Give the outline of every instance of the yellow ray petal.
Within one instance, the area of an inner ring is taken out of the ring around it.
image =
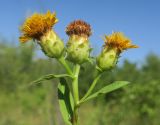
[[[51,30],[53,25],[56,23],[57,23],[58,19],[56,18],[56,14],[54,13],[52,13],[49,11],[45,14],[34,13],[33,15],[26,19],[22,26],[21,25],[20,30],[22,34],[22,35],[19,40],[22,42],[25,42],[31,39],[35,39],[40,40],[40,38],[44,35],[50,30]]]
[[[117,49],[119,52],[123,52],[121,51],[131,48],[138,48],[138,46],[131,44],[131,40],[124,36],[125,35],[121,32],[116,32],[112,33],[113,34],[106,36],[108,35],[105,35],[104,40],[107,47],[113,48]]]

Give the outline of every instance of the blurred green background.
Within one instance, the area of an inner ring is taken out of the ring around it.
[[[100,38],[105,34],[109,34],[113,31],[121,31],[133,41],[133,43],[141,47],[138,49],[133,49],[123,53],[116,68],[112,72],[104,73],[102,78],[98,83],[96,89],[98,89],[103,86],[116,80],[126,80],[131,82],[131,84],[121,89],[84,104],[80,109],[80,115],[81,125],[160,125],[160,48],[160,13],[160,0],[0,0],[0,84],[0,125],[64,125],[59,109],[57,97],[57,89],[58,79],[47,81],[37,85],[29,86],[30,82],[40,77],[40,76],[52,73],[58,74],[64,72],[63,68],[53,58],[52,60],[45,57],[37,46],[36,46],[31,43],[20,45],[17,38],[20,36],[19,27],[22,23],[24,19],[35,12],[40,12],[45,13],[49,10],[56,13],[59,21],[54,27],[55,31],[60,35],[62,39],[66,42],[68,38],[65,32],[65,27],[72,21],[76,19],[81,19],[86,21],[92,26],[93,34],[90,39],[92,48],[94,48],[93,55],[97,55],[101,50],[103,42]],[[80,93],[82,97],[88,88],[95,74],[94,66],[87,63],[81,68],[80,81]]]
[[[36,58],[36,52],[37,48],[32,44],[25,44],[18,46],[8,43],[0,42],[0,125],[63,125],[63,121],[60,114],[59,109],[57,98],[57,86],[58,80],[47,81],[37,85],[29,86],[29,83],[43,75],[50,73],[59,73],[64,72],[60,65],[55,60],[51,60],[46,58]],[[102,96],[98,99],[89,102],[83,105],[80,109],[80,113],[81,125],[159,125],[160,121],[160,79],[159,75],[160,67],[160,56],[153,54],[151,54],[146,57],[144,61],[141,65],[137,65],[137,63],[132,63],[126,59],[121,66],[119,66],[111,72],[104,73],[96,88],[97,89],[107,84],[116,80],[127,80],[131,82],[131,84],[119,90],[106,95]],[[81,96],[85,93],[95,74],[94,69],[94,65],[90,65],[89,63],[86,63],[81,70],[80,79],[80,90]]]

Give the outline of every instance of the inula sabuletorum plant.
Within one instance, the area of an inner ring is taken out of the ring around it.
[[[66,125],[76,125],[81,124],[78,117],[78,111],[80,106],[84,103],[89,100],[97,97],[100,95],[106,94],[112,91],[122,87],[130,83],[126,81],[116,81],[108,85],[93,93],[95,87],[103,72],[109,71],[115,67],[117,63],[120,54],[125,50],[131,48],[137,48],[137,46],[131,44],[131,41],[120,32],[115,32],[109,36],[105,35],[104,40],[105,44],[104,44],[101,52],[96,59],[95,69],[97,70],[97,74],[93,80],[85,95],[80,99],[79,96],[78,80],[80,69],[82,64],[90,60],[90,52],[91,48],[90,47],[89,38],[91,34],[91,26],[84,21],[80,20],[76,20],[70,23],[66,28],[66,33],[69,37],[66,47],[63,42],[55,32],[52,28],[58,21],[55,14],[49,11],[45,14],[36,13],[26,19],[24,23],[20,28],[22,34],[20,37],[20,42],[24,43],[28,41],[33,41],[37,43],[41,46],[42,50],[46,56],[57,59],[62,65],[66,70],[66,74],[50,74],[43,76],[39,79],[31,83],[38,83],[55,78],[59,78],[58,91],[59,107]],[[67,83],[66,79],[64,78],[69,77],[72,81],[71,83]],[[73,63],[73,69],[70,67],[69,62]]]

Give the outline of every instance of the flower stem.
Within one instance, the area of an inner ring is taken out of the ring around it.
[[[70,68],[66,62],[66,61],[63,56],[59,58],[58,59],[58,60],[64,67],[69,75],[73,75],[71,68]]]
[[[76,64],[74,68],[74,76],[72,84],[73,92],[74,101],[74,105],[73,120],[73,125],[78,125],[78,109],[79,105],[78,107],[79,103],[79,97],[78,82],[78,78],[80,69],[80,65],[78,64]]]
[[[78,125],[78,107],[76,108],[75,106],[73,114],[73,121],[72,125]]]
[[[80,101],[80,103],[84,103],[83,102],[92,92],[96,85],[98,80],[100,79],[101,75],[101,74],[102,73],[98,72],[96,77],[92,83],[86,94],[84,96]]]

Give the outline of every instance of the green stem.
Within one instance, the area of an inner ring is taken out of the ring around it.
[[[80,67],[80,65],[78,64],[76,64],[74,70],[74,76],[72,84],[73,89],[73,93],[75,105],[77,105],[79,100],[79,96],[78,83],[78,78]]]
[[[73,117],[73,123],[71,124],[76,125],[78,125],[78,107],[76,108],[74,108]]]
[[[66,61],[63,56],[58,59],[58,60],[64,67],[69,75],[72,75],[73,74],[71,69],[66,62]]]
[[[80,103],[84,103],[83,102],[92,92],[96,85],[98,80],[100,79],[101,75],[101,74],[102,73],[98,72],[96,77],[92,83],[86,94],[84,96],[80,101]]]
[[[78,125],[78,112],[79,98],[78,82],[78,78],[80,69],[80,65],[78,64],[76,64],[74,70],[74,76],[72,84],[73,92],[74,101],[74,105],[73,120],[73,125]]]

